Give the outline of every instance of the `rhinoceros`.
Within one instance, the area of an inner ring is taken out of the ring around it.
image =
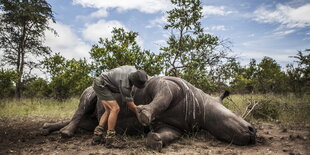
[[[230,94],[227,90],[220,97],[213,97],[200,90],[181,78],[164,76],[162,77],[153,77],[148,80],[145,87],[140,89],[134,87],[132,92],[134,100],[137,105],[137,115],[130,111],[122,101],[122,97],[118,94],[114,94],[121,108],[118,118],[116,132],[125,132],[129,134],[139,133],[143,133],[146,129],[150,128],[147,135],[146,146],[158,151],[186,133],[198,130],[196,129],[206,130],[220,140],[239,145],[255,144],[256,132],[252,125],[223,106],[222,100]],[[98,119],[104,112],[101,104],[98,104],[96,95],[92,87],[88,87],[82,94],[80,99],[80,103],[77,110],[70,121],[66,122],[50,123],[45,123],[42,128],[48,133],[60,129],[61,136],[70,137],[74,135],[75,130],[79,127],[92,131],[98,124]]]

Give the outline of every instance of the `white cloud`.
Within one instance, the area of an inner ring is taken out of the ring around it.
[[[223,31],[227,30],[225,26],[223,25],[218,25],[216,26],[206,27],[206,30],[221,31]]]
[[[240,61],[242,65],[248,65],[250,59],[256,59],[258,64],[259,63],[260,63],[262,59],[266,56],[276,60],[276,62],[282,66],[284,66],[289,63],[292,63],[292,59],[289,57],[296,54],[296,49],[277,49],[279,50],[272,49],[268,49],[246,50],[242,50],[242,52],[239,48],[239,50],[236,50],[240,53],[239,55]]]
[[[154,44],[158,46],[163,47],[167,45],[167,41],[165,40],[157,40],[153,42]]]
[[[119,28],[124,28],[126,31],[126,27],[120,22],[115,20],[109,21],[104,20],[100,20],[96,23],[90,24],[86,24],[86,27],[82,32],[84,39],[86,39],[90,41],[95,42],[99,41],[99,38],[111,38],[112,36],[111,30],[112,31],[114,27]]]
[[[308,32],[307,31],[306,36],[303,40],[310,40],[310,32]]]
[[[119,12],[120,11],[132,10],[135,9],[145,13],[153,13],[161,11],[165,11],[171,8],[171,5],[170,0],[73,0],[74,4],[79,4],[85,7],[100,8],[117,8]]]
[[[98,22],[91,24],[86,24],[86,26],[84,30],[82,30],[83,37],[84,39],[95,43],[96,42],[98,42],[100,37],[104,39],[105,38],[111,39],[112,35],[111,31],[112,33],[113,28],[123,28],[126,32],[130,31],[120,22],[115,20],[109,21],[103,20],[99,20]],[[144,42],[142,38],[139,35],[136,39],[138,45],[142,47],[143,47]]]
[[[278,52],[268,52],[270,53],[259,51],[247,51],[246,53],[242,53],[241,56],[242,57],[258,59],[262,59],[265,55],[266,56],[270,57],[274,59],[278,62],[286,62],[290,61],[289,55],[290,56],[294,55],[294,53],[290,53],[282,52],[284,53]],[[296,50],[292,50],[290,51],[294,51]]]
[[[107,17],[108,15],[107,9],[103,8],[104,9],[99,9],[98,11],[91,13],[90,17],[94,18],[98,18]]]
[[[145,27],[147,28],[160,27],[161,29],[163,25],[167,23],[167,13],[166,15],[153,19],[155,20],[150,20],[148,25]]]
[[[261,7],[254,11],[254,20],[255,20],[262,23],[277,23],[288,28],[301,28],[310,26],[310,15],[309,17],[310,11],[310,4],[308,4],[295,8],[293,8],[287,5],[277,4],[275,10],[269,10],[265,7]]]
[[[288,30],[278,31],[273,34],[276,36],[281,36],[279,37],[284,36],[295,32],[297,30],[292,29]]]
[[[203,8],[202,12],[204,16],[213,15],[219,15],[224,16],[232,13],[232,11],[225,10],[227,9],[223,6],[203,6]]]
[[[139,46],[143,49],[144,49],[144,40],[139,36],[137,36],[136,41]]]
[[[257,36],[253,33],[249,35],[247,36],[249,37],[253,37]]]
[[[304,40],[310,40],[310,37],[306,37],[304,38],[302,39]]]
[[[55,36],[52,32],[48,31],[45,32],[46,38],[46,45],[48,45],[53,51],[54,52],[60,52],[61,55],[69,59],[76,58],[74,59],[85,58],[83,57],[88,58],[89,56],[89,52],[91,48],[91,46],[82,41],[72,30],[73,29],[69,26],[61,23],[50,23],[50,26],[56,30],[59,36]]]

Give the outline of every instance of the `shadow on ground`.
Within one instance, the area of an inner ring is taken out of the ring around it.
[[[145,142],[144,135],[135,137],[125,136],[127,144],[126,148],[122,149],[108,149],[101,145],[94,146],[90,144],[92,133],[81,130],[77,131],[75,137],[68,139],[61,139],[60,134],[56,132],[46,136],[41,135],[39,128],[46,122],[52,122],[50,118],[26,118],[20,119],[0,118],[0,154],[163,154],[243,154],[291,154],[308,154],[310,151],[310,139],[310,129],[309,125],[289,125],[269,123],[263,122],[255,124],[258,136],[256,145],[248,146],[238,146],[219,141],[206,132],[198,132],[191,135],[185,135],[180,139],[174,143],[166,147],[160,152],[156,152],[145,147],[144,142]],[[52,120],[56,122],[60,120]]]

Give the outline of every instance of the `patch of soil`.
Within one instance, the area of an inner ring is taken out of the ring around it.
[[[89,154],[129,154],[133,155],[138,154],[252,154],[286,154],[293,155],[304,154],[302,155],[310,154],[310,127],[306,125],[287,125],[262,122],[255,125],[257,130],[257,142],[255,145],[247,146],[239,146],[219,141],[206,132],[200,132],[184,136],[174,143],[166,147],[160,152],[156,152],[145,147],[145,140],[144,135],[137,137],[124,136],[128,146],[122,149],[110,149],[106,148],[102,145],[98,145],[94,146],[90,144],[92,135],[92,133],[80,130],[76,133],[74,137],[69,139],[61,139],[59,132],[55,132],[47,136],[42,136],[39,130],[43,123],[48,122],[54,122],[47,118],[30,118],[18,119],[0,118],[0,154]]]

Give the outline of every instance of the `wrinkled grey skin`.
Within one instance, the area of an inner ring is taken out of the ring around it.
[[[139,105],[137,109],[137,116],[126,107],[126,104],[121,102],[121,98],[117,93],[115,96],[120,104],[121,110],[119,114],[116,131],[121,132],[125,132],[129,134],[140,133],[146,131],[146,128],[141,125],[150,125],[151,131],[148,132],[146,143],[148,147],[160,151],[162,147],[172,142],[178,138],[183,134],[199,129],[206,130],[219,139],[227,142],[231,142],[238,145],[243,145],[254,144],[256,135],[252,125],[233,113],[222,105],[222,99],[229,95],[228,91],[219,97],[212,97],[200,90],[196,88],[189,83],[182,79],[174,77],[152,77],[146,84],[145,88],[141,89],[134,88],[133,94],[135,103]],[[98,118],[103,114],[101,104],[97,104],[97,99],[93,89],[90,87],[83,92],[78,109],[70,122],[46,123],[43,127],[47,133],[60,129],[62,136],[72,137],[77,127],[79,127],[93,131],[98,122]],[[93,114],[97,113],[97,117]]]

